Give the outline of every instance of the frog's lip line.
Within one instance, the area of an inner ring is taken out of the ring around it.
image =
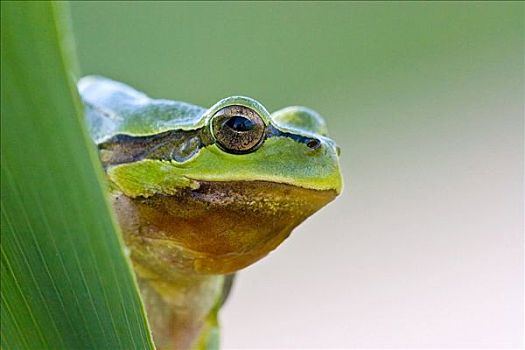
[[[277,181],[266,179],[265,180],[261,179],[243,180],[245,179],[222,179],[224,180],[213,179],[209,180],[204,178],[196,178],[188,176],[184,176],[189,180],[197,182],[200,186],[201,183],[264,183],[271,184],[286,185],[307,190],[311,190],[317,192],[327,192],[334,191],[336,196],[342,193],[342,188],[342,182],[339,187],[334,187],[310,186],[284,181]]]

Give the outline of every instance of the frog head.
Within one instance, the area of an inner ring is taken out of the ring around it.
[[[112,203],[134,262],[149,271],[153,271],[169,279],[170,270],[202,274],[222,274],[231,273],[249,265],[266,255],[280,244],[298,224],[331,201],[341,192],[342,182],[338,160],[338,147],[329,137],[324,119],[317,113],[304,107],[289,107],[271,114],[258,102],[251,98],[238,96],[225,98],[206,110],[171,101],[149,99],[144,95],[134,97],[134,102],[122,102],[122,93],[113,99],[119,99],[117,113],[111,110],[111,87],[104,90],[106,101],[94,95],[101,87],[90,92],[91,84],[84,82],[85,87],[80,89],[88,109],[87,113],[92,133],[100,136],[97,140],[101,158],[110,182]],[[109,128],[111,133],[100,132]],[[111,118],[116,122],[107,122]]]

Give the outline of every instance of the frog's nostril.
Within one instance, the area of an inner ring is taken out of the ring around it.
[[[341,152],[341,148],[338,146],[336,146],[336,151],[338,156],[340,156]]]
[[[319,140],[315,139],[311,139],[306,142],[307,147],[308,147],[314,150],[318,148],[321,144],[321,142]]]

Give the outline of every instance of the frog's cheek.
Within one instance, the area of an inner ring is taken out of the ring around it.
[[[265,141],[261,147],[255,152],[241,155],[227,154],[215,145],[209,146],[201,150],[200,154],[193,160],[185,163],[184,176],[197,181],[249,181],[254,180],[288,184],[315,190],[334,190],[339,194],[342,189],[342,181],[336,147],[333,141],[326,138],[320,137],[321,145],[318,149],[313,150],[306,146],[287,137],[271,137]]]
[[[201,182],[199,189],[182,189],[172,196],[156,195],[147,198],[141,197],[131,198],[122,194],[113,194],[113,204],[127,243],[131,250],[132,258],[135,262],[167,277],[173,269],[205,274],[231,273],[249,265],[263,257],[276,247],[291,233],[292,229],[316,211],[335,198],[336,194],[335,190],[318,191],[285,184],[279,184],[261,181],[244,181],[240,182]]]

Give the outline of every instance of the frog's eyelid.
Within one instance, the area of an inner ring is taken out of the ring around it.
[[[229,106],[233,106],[237,105],[249,108],[255,111],[262,119],[265,125],[269,125],[271,119],[270,114],[267,110],[261,103],[254,99],[249,97],[243,96],[230,96],[232,97],[227,97],[219,101],[208,109],[203,116],[203,117],[208,125],[213,116],[220,110],[224,108]]]

